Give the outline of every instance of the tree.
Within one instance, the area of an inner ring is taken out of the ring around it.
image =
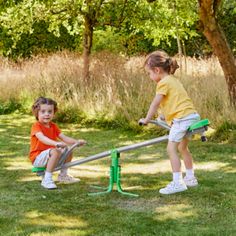
[[[91,50],[93,43],[93,33],[96,28],[103,28],[106,26],[119,27],[125,19],[125,18],[129,17],[131,12],[135,12],[134,8],[137,2],[133,0],[127,1],[129,0],[112,0],[108,1],[104,0],[85,0],[83,4],[80,9],[79,13],[83,16],[84,20],[83,41],[83,53],[84,63],[83,78],[88,80],[89,76],[89,58]]]
[[[212,47],[215,54],[217,56],[224,73],[225,78],[227,83],[230,99],[232,104],[236,107],[236,67],[234,57],[232,52],[230,48],[224,33],[219,24],[217,20],[217,10],[220,8],[221,0],[199,0],[199,13],[202,31]]]
[[[45,21],[49,26],[48,28],[49,32],[53,32],[56,36],[60,37],[60,27],[62,26],[66,28],[70,34],[83,38],[83,56],[84,62],[83,77],[86,81],[89,77],[89,55],[90,55],[93,42],[93,34],[95,29],[104,27],[105,25],[109,25],[113,27],[119,27],[125,19],[135,12],[136,0],[57,0],[46,0],[42,1],[38,0],[23,0],[18,3],[12,3],[6,10],[1,12],[0,18],[0,22],[5,31],[11,38],[13,42],[12,48],[16,47],[17,43],[21,38],[24,33],[33,33],[35,22]]]
[[[140,24],[140,28],[144,30],[147,37],[154,39],[154,43],[157,47],[163,40],[170,44],[171,39],[175,39],[178,44],[178,50],[181,55],[182,50],[182,46],[180,42],[188,39],[197,35],[196,31],[193,26],[198,19],[197,13],[196,11],[197,1],[181,0],[174,0],[170,1],[164,0],[148,0],[148,2],[151,2],[144,13],[145,15],[145,24]]]
[[[144,24],[140,24],[139,29],[142,29],[145,33],[146,37],[154,39],[154,45],[159,46],[164,40],[170,47],[173,42],[173,38],[176,41],[178,49],[178,53],[180,57],[180,72],[182,72],[182,60],[183,52],[186,56],[185,44],[184,41],[192,38],[198,35],[194,26],[198,20],[198,15],[196,10],[197,6],[197,1],[181,0],[174,0],[170,1],[164,0],[148,0],[149,4],[149,8],[144,12],[149,13],[149,17]],[[186,59],[185,62],[186,65]]]

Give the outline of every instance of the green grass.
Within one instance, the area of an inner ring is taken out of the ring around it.
[[[122,185],[125,190],[139,194],[138,198],[124,196],[115,191],[107,195],[92,197],[86,194],[94,190],[89,186],[93,184],[108,186],[107,172],[109,171],[110,159],[106,158],[71,168],[70,172],[75,176],[81,178],[81,182],[69,185],[59,185],[58,190],[50,191],[44,190],[40,185],[39,178],[31,172],[31,164],[27,158],[29,147],[29,134],[31,125],[34,119],[26,115],[12,114],[0,116],[0,154],[1,160],[0,177],[0,235],[35,235],[55,235],[59,236],[76,235],[99,235],[104,236],[119,235],[123,236],[130,235],[230,235],[236,235],[236,185],[235,181],[236,171],[236,144],[231,144],[193,141],[190,146],[195,158],[196,174],[199,180],[200,185],[185,192],[168,196],[162,196],[158,193],[158,189],[166,184],[171,178],[170,167],[166,152],[164,143],[121,154],[120,160],[122,168]],[[74,137],[83,138],[88,141],[88,145],[75,152],[75,159],[91,155],[118,147],[152,138],[150,134],[137,134],[115,130],[102,130],[91,128],[86,128],[68,124],[60,126],[65,133]]]

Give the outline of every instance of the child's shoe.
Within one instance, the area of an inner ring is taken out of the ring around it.
[[[80,179],[78,178],[76,178],[67,174],[65,175],[63,175],[59,174],[58,177],[58,182],[65,183],[75,183],[80,181]]]
[[[185,176],[183,180],[185,181],[183,182],[187,185],[186,186],[190,187],[194,187],[198,185],[198,181],[197,180],[195,176],[194,178],[194,176],[190,178],[190,177]]]
[[[179,192],[181,192],[187,190],[187,187],[185,183],[184,182],[176,183],[173,181],[169,183],[166,187],[159,190],[159,193],[164,194],[173,194]]]
[[[49,178],[47,179],[44,178],[41,183],[42,186],[47,189],[51,190],[52,189],[56,189],[57,187],[52,179]]]

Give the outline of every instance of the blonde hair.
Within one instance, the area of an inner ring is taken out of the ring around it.
[[[177,68],[178,70],[179,66],[176,60],[170,57],[169,56],[166,52],[159,50],[157,51],[155,51],[148,55],[145,61],[145,63],[144,65],[151,69],[153,69],[156,67],[160,67],[166,72],[169,74],[174,74]]]
[[[38,112],[40,109],[40,105],[46,104],[49,105],[53,105],[54,107],[54,113],[58,112],[56,111],[58,110],[56,101],[55,101],[52,99],[51,98],[39,97],[39,99],[38,97],[32,106],[32,112],[33,114],[36,118],[38,121]]]

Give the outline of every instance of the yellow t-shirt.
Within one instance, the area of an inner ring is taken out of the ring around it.
[[[158,82],[156,90],[156,94],[160,94],[164,95],[164,97],[160,105],[161,110],[165,117],[166,121],[170,126],[171,124],[173,119],[178,118],[182,118],[188,115],[196,112],[191,99],[189,97],[186,91],[181,83],[178,79],[171,75],[169,75]]]

